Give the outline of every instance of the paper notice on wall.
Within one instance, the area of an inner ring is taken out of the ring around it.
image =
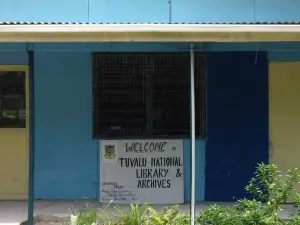
[[[169,204],[184,203],[183,160],[183,140],[110,140],[108,141],[100,141],[100,201],[104,203],[110,203],[126,204],[134,202],[141,204],[145,202],[152,204]]]

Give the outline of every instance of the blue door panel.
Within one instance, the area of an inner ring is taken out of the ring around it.
[[[261,162],[268,163],[268,62],[266,53],[246,52],[224,52],[209,54],[207,60],[207,110],[208,114],[207,129],[206,172],[205,201],[232,201],[238,198],[247,197],[244,188],[252,176],[257,164]]]

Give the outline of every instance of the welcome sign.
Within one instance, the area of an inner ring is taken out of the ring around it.
[[[104,203],[111,203],[126,204],[134,202],[141,204],[145,202],[152,204],[169,204],[184,203],[183,161],[183,140],[108,140],[106,141],[100,141],[100,201]]]

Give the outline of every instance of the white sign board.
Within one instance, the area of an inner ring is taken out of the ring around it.
[[[146,202],[150,204],[169,204],[184,203],[183,161],[183,140],[110,140],[108,141],[100,141],[100,201],[104,203],[110,203],[126,204],[136,202],[140,204]]]

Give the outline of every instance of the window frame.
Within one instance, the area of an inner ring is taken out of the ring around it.
[[[156,135],[149,135],[141,136],[143,135],[135,136],[137,135],[131,136],[116,136],[108,137],[100,135],[95,135],[94,111],[94,107],[96,102],[95,95],[95,85],[97,69],[96,65],[97,57],[100,57],[104,55],[135,54],[143,54],[149,56],[157,54],[176,54],[180,55],[185,54],[190,55],[190,51],[170,52],[140,52],[132,51],[134,52],[126,51],[119,51],[117,52],[93,52],[92,55],[92,113],[92,138],[99,140],[129,140],[140,139],[149,140],[153,139],[157,140],[168,139],[172,140],[175,139],[186,139],[190,138],[190,130],[188,135],[174,135],[170,136]],[[207,79],[206,60],[205,54],[195,52],[194,59],[197,57],[201,57],[203,61],[204,69],[199,71],[204,73],[204,85],[203,96],[204,94],[202,111],[203,119],[202,125],[200,129],[204,129],[203,130],[204,135],[196,135],[196,139],[206,139],[207,135],[206,128],[207,121],[206,112],[207,104],[206,99],[207,91]],[[190,100],[190,84],[188,90],[189,94],[188,95]],[[190,83],[190,70],[188,79],[189,85]],[[189,117],[189,124],[190,122],[190,115]],[[190,112],[190,107],[188,109]],[[195,75],[196,77],[196,70]],[[196,98],[195,101],[196,104]],[[195,70],[195,65],[194,68]],[[199,125],[200,127],[200,122]]]
[[[0,72],[24,72],[25,74],[25,117],[25,127],[15,127],[17,128],[10,127],[6,128],[0,127],[0,131],[8,131],[25,130],[29,130],[29,125],[30,123],[29,118],[30,120],[29,113],[30,108],[29,95],[29,89],[30,91],[29,82],[29,66],[27,65],[13,65],[15,64],[10,65],[4,64],[0,64]]]

